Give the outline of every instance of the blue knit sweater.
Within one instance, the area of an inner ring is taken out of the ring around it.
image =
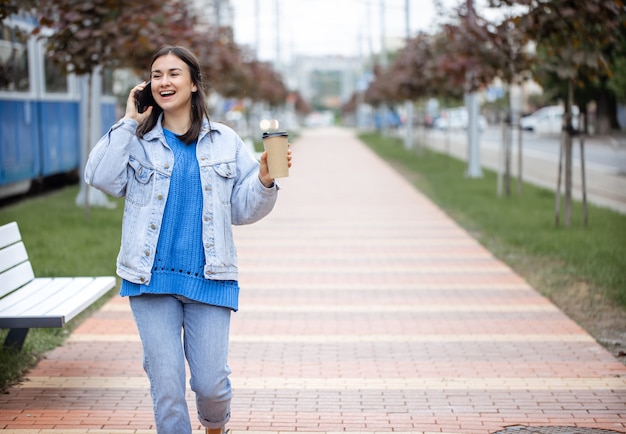
[[[170,183],[168,197],[165,207],[151,279],[149,285],[141,285],[122,280],[120,296],[136,296],[144,293],[157,294],[176,294],[198,301],[237,310],[239,290],[238,281],[205,280],[203,272],[205,261],[202,239],[202,194],[199,169],[196,156],[196,144],[185,145],[173,132],[163,129],[167,143],[174,153],[175,161]]]

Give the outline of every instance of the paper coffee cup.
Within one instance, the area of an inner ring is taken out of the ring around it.
[[[262,137],[264,148],[267,152],[267,159],[270,177],[274,178],[289,177],[288,156],[288,132],[265,132]]]

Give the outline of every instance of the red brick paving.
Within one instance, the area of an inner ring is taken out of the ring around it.
[[[354,138],[348,130],[327,129],[305,132],[293,146],[294,165],[289,178],[281,180],[281,196],[274,212],[262,222],[236,230],[241,270],[241,311],[233,316],[230,361],[234,388],[233,415],[229,428],[235,433],[313,432],[490,433],[511,425],[573,426],[626,432],[626,368],[575,324]],[[150,397],[141,365],[141,349],[127,301],[116,296],[75,331],[65,345],[51,352],[23,381],[0,397],[0,429],[15,433],[150,433],[153,429]],[[195,414],[193,397],[189,394],[190,412]]]

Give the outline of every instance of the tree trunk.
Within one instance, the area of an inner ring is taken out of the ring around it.
[[[568,79],[568,96],[566,101],[561,134],[561,142],[559,155],[558,176],[555,204],[555,225],[559,226],[560,216],[560,189],[561,181],[563,178],[564,192],[564,226],[570,226],[571,222],[572,194],[572,117],[573,91],[573,79]]]
[[[520,124],[521,112],[516,117],[516,122],[515,129],[518,134],[518,195],[521,196],[523,191],[523,132]]]
[[[616,117],[616,102],[606,90],[602,89],[598,91],[597,98],[597,103],[595,125],[595,133],[601,135],[606,135],[610,134],[612,129],[618,127]]]
[[[568,99],[566,103],[564,120],[565,148],[565,181],[564,222],[565,226],[569,227],[571,224],[572,200],[572,157],[573,151],[572,128],[572,115],[573,93],[573,81],[571,78],[568,82]]]
[[[92,96],[93,78],[93,74],[89,74],[87,78],[87,86],[88,90],[87,95],[87,109],[86,132],[86,140],[83,146],[85,146],[86,150],[85,155],[85,160],[82,164],[84,169],[86,162],[86,158],[88,158],[90,148],[89,141],[91,137],[92,115]],[[88,219],[90,215],[90,190],[89,186],[85,185],[84,192],[84,210],[85,218]],[[84,179],[80,181],[84,183]]]
[[[504,155],[505,175],[504,179],[505,189],[505,193],[506,197],[511,197],[511,150],[513,137],[512,136],[513,131],[512,128],[512,115],[507,123],[507,127],[506,140],[504,144]]]

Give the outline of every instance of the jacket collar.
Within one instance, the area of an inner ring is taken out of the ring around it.
[[[164,136],[162,123],[163,117],[163,113],[161,113],[154,128],[144,135],[144,140],[164,139]],[[199,135],[198,140],[199,141],[208,133],[212,137],[213,132],[221,133],[219,126],[215,123],[205,118]]]

